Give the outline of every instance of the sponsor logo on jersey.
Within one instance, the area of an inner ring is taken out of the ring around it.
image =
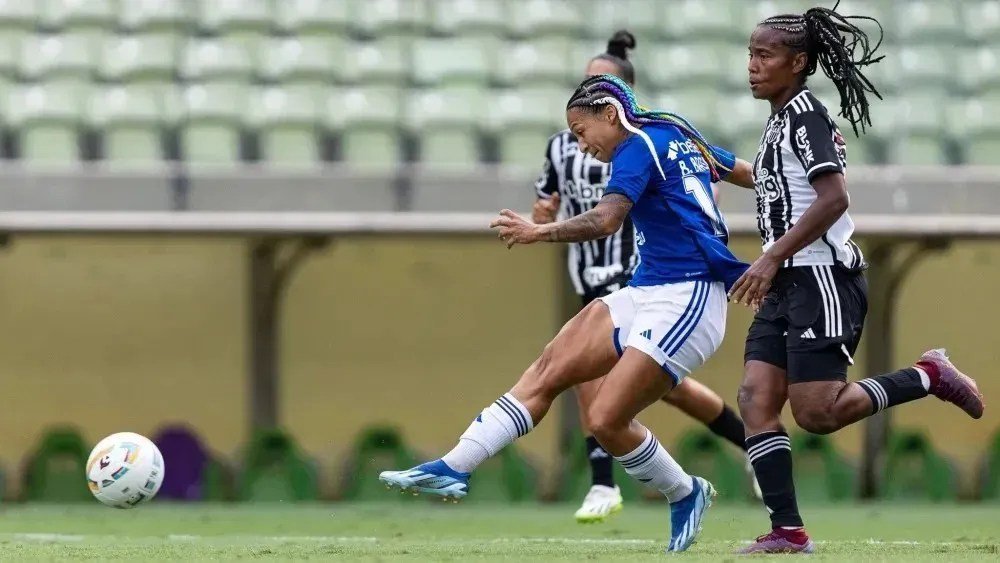
[[[796,141],[800,150],[800,154],[804,161],[804,165],[807,167],[813,163],[814,159],[814,155],[807,134],[806,128],[804,125],[796,130]]]

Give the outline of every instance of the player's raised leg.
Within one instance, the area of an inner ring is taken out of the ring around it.
[[[543,418],[558,395],[572,386],[603,376],[618,359],[611,337],[614,329],[606,304],[597,300],[585,308],[566,324],[525,372],[513,388],[479,413],[460,437],[457,445],[442,458],[406,470],[382,472],[379,477],[386,485],[417,493],[428,493],[459,500],[467,494],[470,474],[478,465],[530,431]]]

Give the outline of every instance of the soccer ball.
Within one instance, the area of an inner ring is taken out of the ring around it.
[[[163,481],[165,468],[161,453],[152,441],[141,435],[129,432],[123,432],[110,435],[99,442],[90,454],[86,467],[86,473],[88,486],[93,495],[103,504],[117,508],[132,508],[153,498],[157,493]]]

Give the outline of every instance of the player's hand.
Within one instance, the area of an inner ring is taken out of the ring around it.
[[[510,210],[505,209],[500,212],[498,217],[490,225],[490,229],[498,229],[498,237],[506,244],[508,249],[515,244],[530,244],[542,240],[541,236],[542,230],[540,226],[530,221]]]
[[[537,198],[533,206],[532,213],[532,221],[539,224],[551,223],[555,221],[560,207],[560,197],[558,193],[555,193],[548,199]]]
[[[737,281],[732,288],[729,294],[730,301],[744,304],[757,310],[766,295],[779,268],[782,263],[769,254],[765,253],[755,261]]]

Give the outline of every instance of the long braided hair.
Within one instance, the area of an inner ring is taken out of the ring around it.
[[[856,135],[860,126],[862,133],[871,123],[868,93],[883,99],[875,86],[862,72],[861,68],[880,62],[885,56],[875,56],[884,36],[882,25],[874,18],[863,16],[846,16],[835,12],[841,0],[837,0],[833,8],[813,7],[801,15],[779,15],[764,20],[758,25],[786,32],[784,44],[795,52],[806,52],[808,57],[806,67],[803,72],[803,82],[819,68],[836,86],[840,96],[840,115],[850,122]],[[852,22],[861,20],[869,21],[877,25],[879,32],[878,40],[873,46],[867,33]]]
[[[629,131],[640,136],[655,154],[652,139],[637,126],[648,124],[664,124],[676,127],[695,144],[709,165],[712,182],[716,182],[731,170],[722,164],[720,158],[716,156],[715,149],[690,122],[678,115],[669,112],[650,110],[638,104],[633,91],[622,79],[612,75],[606,74],[588,78],[576,89],[567,104],[567,111],[572,108],[583,108],[593,113],[599,113],[606,105],[612,105],[617,111],[620,122]],[[661,167],[659,172],[664,175]]]

